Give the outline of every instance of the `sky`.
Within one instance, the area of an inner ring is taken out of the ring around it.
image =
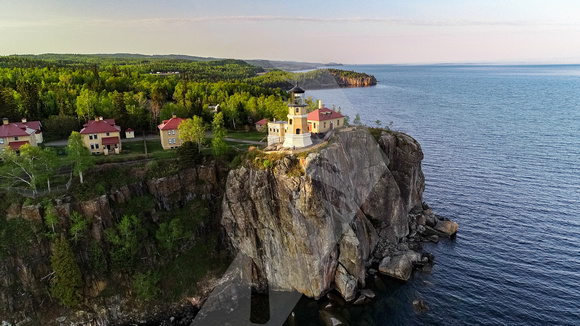
[[[267,0],[203,0],[189,1],[167,0],[49,0],[0,0],[0,55],[54,53],[111,53],[178,54],[223,58],[285,60],[328,63],[365,64],[485,63],[580,63],[580,0],[419,0],[345,1],[295,0],[289,1]]]

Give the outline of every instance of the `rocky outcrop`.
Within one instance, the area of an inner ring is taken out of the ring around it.
[[[40,204],[30,205],[11,204],[3,213],[9,221],[15,222],[11,246],[7,247],[5,238],[0,245],[0,322],[7,320],[14,324],[28,316],[41,321],[42,325],[58,324],[55,318],[59,318],[70,325],[83,325],[82,320],[88,320],[96,324],[110,324],[135,318],[143,320],[151,317],[152,311],[134,311],[129,309],[134,300],[130,297],[115,296],[104,300],[100,294],[107,285],[108,280],[86,273],[85,278],[85,307],[88,311],[75,311],[63,309],[56,304],[56,300],[50,298],[48,289],[52,278],[50,238],[44,235],[47,230],[43,217],[50,212],[58,217],[58,230],[69,230],[71,226],[70,216],[77,211],[89,220],[89,236],[85,244],[78,242],[77,246],[85,248],[94,240],[104,245],[104,230],[113,226],[120,213],[119,207],[141,197],[151,198],[153,210],[170,210],[181,207],[194,198],[213,199],[218,198],[222,192],[219,177],[220,173],[215,165],[210,165],[181,170],[179,174],[166,177],[144,180],[118,188],[108,190],[107,194],[86,200],[76,200],[70,195],[54,200],[48,210]],[[90,259],[86,250],[82,250],[82,254],[77,252],[77,261],[87,264]],[[61,314],[48,321],[48,315]],[[0,224],[0,235],[4,235],[4,230]]]
[[[267,278],[270,287],[287,290],[293,289],[317,299],[334,288],[348,301],[355,299],[359,289],[365,286],[367,267],[382,260],[385,256],[402,257],[392,259],[393,264],[400,260],[412,264],[421,262],[420,255],[417,259],[405,244],[412,224],[416,235],[416,222],[408,216],[411,211],[422,211],[422,195],[424,188],[424,179],[421,169],[422,150],[419,144],[408,135],[384,132],[377,142],[365,128],[359,128],[354,130],[337,132],[324,149],[310,153],[302,163],[305,172],[300,176],[289,176],[287,172],[292,168],[293,160],[289,158],[282,159],[270,170],[242,167],[229,173],[222,207],[222,223],[235,249],[250,257]],[[406,279],[411,272],[405,269],[400,278]]]

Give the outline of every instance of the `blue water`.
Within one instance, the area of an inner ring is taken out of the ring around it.
[[[378,119],[383,126],[392,122],[393,129],[407,132],[420,142],[425,155],[422,165],[426,180],[424,197],[436,214],[453,219],[460,225],[456,239],[425,246],[425,250],[435,254],[436,262],[431,273],[417,272],[409,283],[387,282],[387,289],[365,311],[377,325],[407,325],[422,324],[445,325],[469,324],[492,325],[579,325],[580,318],[580,66],[369,66],[340,67],[374,74],[380,82],[376,87],[308,91],[307,95],[322,99],[330,107],[334,104],[353,119],[357,111],[365,123],[373,126]],[[430,308],[426,313],[414,313],[412,306],[413,299],[423,299]]]

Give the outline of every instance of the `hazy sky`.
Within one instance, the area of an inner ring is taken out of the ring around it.
[[[0,0],[0,55],[31,53],[114,53],[175,54],[250,59],[268,59],[319,62],[370,63],[516,62],[580,63],[580,0],[472,0],[336,1],[270,0],[242,1],[214,0],[209,1],[145,0],[52,0],[48,1],[16,0]]]

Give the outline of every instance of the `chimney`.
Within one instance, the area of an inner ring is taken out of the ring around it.
[[[176,114],[174,111],[172,114],[172,118],[175,118],[173,119],[177,118]]]
[[[8,125],[9,121],[8,118],[3,118],[3,125]]]
[[[99,118],[97,117],[95,117],[95,121],[98,122],[99,120]]]
[[[102,121],[103,119],[103,117],[101,116],[99,116],[99,121]]]
[[[22,118],[21,121],[23,123],[27,123],[27,119],[26,118]]]
[[[318,100],[319,104],[319,109],[322,109],[323,107],[323,105],[322,100]]]

